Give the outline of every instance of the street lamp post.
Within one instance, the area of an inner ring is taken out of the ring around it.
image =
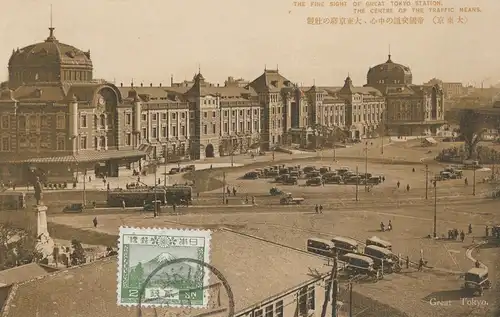
[[[425,191],[425,199],[428,199],[428,166],[426,163],[425,168],[425,182],[426,186]]]
[[[367,177],[368,171],[367,173],[368,159],[368,142],[366,142],[365,145],[365,177],[364,181],[365,189],[365,193],[367,190],[367,185],[368,185],[367,181]]]
[[[476,194],[476,168],[477,167],[473,166],[473,191],[472,195],[475,196]]]
[[[436,238],[437,238],[437,179],[434,179],[433,186],[434,184],[434,209],[433,226],[433,237]]]

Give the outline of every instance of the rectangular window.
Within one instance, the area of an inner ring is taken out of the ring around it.
[[[229,113],[229,111],[225,110],[224,113],[224,117],[228,117]]]
[[[203,132],[205,135],[208,134],[208,130],[207,125],[204,125],[203,128]]]
[[[147,115],[146,114],[142,114],[142,121],[146,121],[147,119]]]
[[[87,149],[87,136],[81,136],[80,139],[80,148],[83,149]]]
[[[1,128],[4,129],[9,129],[10,127],[10,117],[7,115],[3,115],[2,117],[1,124]]]
[[[258,121],[254,121],[254,132],[257,131],[258,131],[259,122]]]
[[[166,113],[162,113],[162,119],[165,120],[167,119],[167,114]]]
[[[81,115],[81,128],[86,128],[87,126],[87,115]]]
[[[65,116],[62,114],[58,115],[57,114],[56,124],[56,128],[59,129],[65,129],[66,127]]]
[[[258,309],[260,310],[256,310],[254,313],[254,316],[257,317],[263,317],[263,313],[262,309]]]
[[[212,123],[212,134],[216,134],[216,124],[214,123]]]
[[[131,133],[127,133],[126,136],[126,142],[125,142],[127,146],[130,146],[132,142],[131,143],[132,139]]]
[[[2,137],[2,141],[1,148],[2,151],[10,151],[10,141],[9,137]]]
[[[158,114],[154,113],[152,115],[152,120],[155,121],[157,120],[157,115]]]
[[[266,307],[265,310],[265,317],[273,317],[274,313],[273,315],[273,305],[270,305]]]
[[[194,119],[195,117],[195,113],[194,112],[190,112],[190,119]]]
[[[152,130],[152,134],[153,138],[156,138],[157,140],[158,136],[157,131],[157,127],[153,127]]]
[[[216,116],[216,112],[214,111],[212,111],[212,117],[215,118]]]
[[[142,130],[142,138],[147,138],[147,130],[148,129],[144,128]]]
[[[172,136],[175,137],[177,136],[177,127],[176,126],[172,126]]]
[[[58,137],[57,140],[57,149],[58,151],[65,150],[65,138],[63,137]]]
[[[182,112],[181,115],[181,119],[185,119],[186,115],[185,117],[185,112]]]
[[[224,133],[228,133],[229,127],[229,125],[226,121],[224,124]]]
[[[125,116],[126,120],[126,124],[129,125],[130,125],[132,120],[132,116],[131,113],[126,113],[126,118]]]
[[[309,286],[307,297],[307,309],[310,310],[314,310],[315,308],[315,290],[314,286],[310,287]]]
[[[283,317],[283,302],[282,300],[277,302],[276,301],[275,308],[275,317]]]
[[[204,118],[207,118],[208,117],[208,113],[206,112],[204,112],[203,116],[204,114]]]
[[[186,135],[186,127],[185,126],[181,126],[181,134],[179,135],[184,136]]]
[[[167,137],[167,128],[168,127],[164,126],[162,128],[162,137]]]

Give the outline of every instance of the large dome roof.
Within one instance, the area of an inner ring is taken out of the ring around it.
[[[50,28],[50,36],[43,42],[27,46],[21,49],[14,50],[9,61],[9,67],[16,66],[32,67],[37,66],[45,66],[49,64],[59,64],[62,66],[67,65],[71,67],[74,66],[85,69],[92,69],[92,62],[90,58],[90,51],[84,52],[70,45],[65,44],[58,41],[53,34],[54,28]]]
[[[370,68],[367,74],[367,85],[375,85],[408,84],[412,84],[412,74],[410,68],[401,64],[395,63],[391,60],[391,55],[389,55],[388,60],[384,63],[375,66]]]

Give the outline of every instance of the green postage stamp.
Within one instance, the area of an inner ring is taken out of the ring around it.
[[[120,227],[119,242],[118,269],[117,298],[118,305],[127,306],[137,306],[140,302],[142,306],[160,306],[202,308],[206,308],[208,300],[208,292],[206,288],[210,280],[209,271],[202,263],[209,263],[211,231],[203,230]]]

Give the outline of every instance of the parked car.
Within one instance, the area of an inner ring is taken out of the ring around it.
[[[285,178],[282,183],[284,184],[293,185],[298,185],[298,178],[296,177],[291,176],[286,178]]]
[[[245,179],[257,179],[259,178],[259,174],[257,172],[253,171],[249,172],[248,172],[242,177]]]
[[[315,178],[311,178],[306,181],[306,186],[318,186],[322,185],[323,182],[321,177],[313,177]]]
[[[64,207],[63,210],[64,213],[82,213],[84,208],[82,203],[73,203],[75,204],[71,204]]]

